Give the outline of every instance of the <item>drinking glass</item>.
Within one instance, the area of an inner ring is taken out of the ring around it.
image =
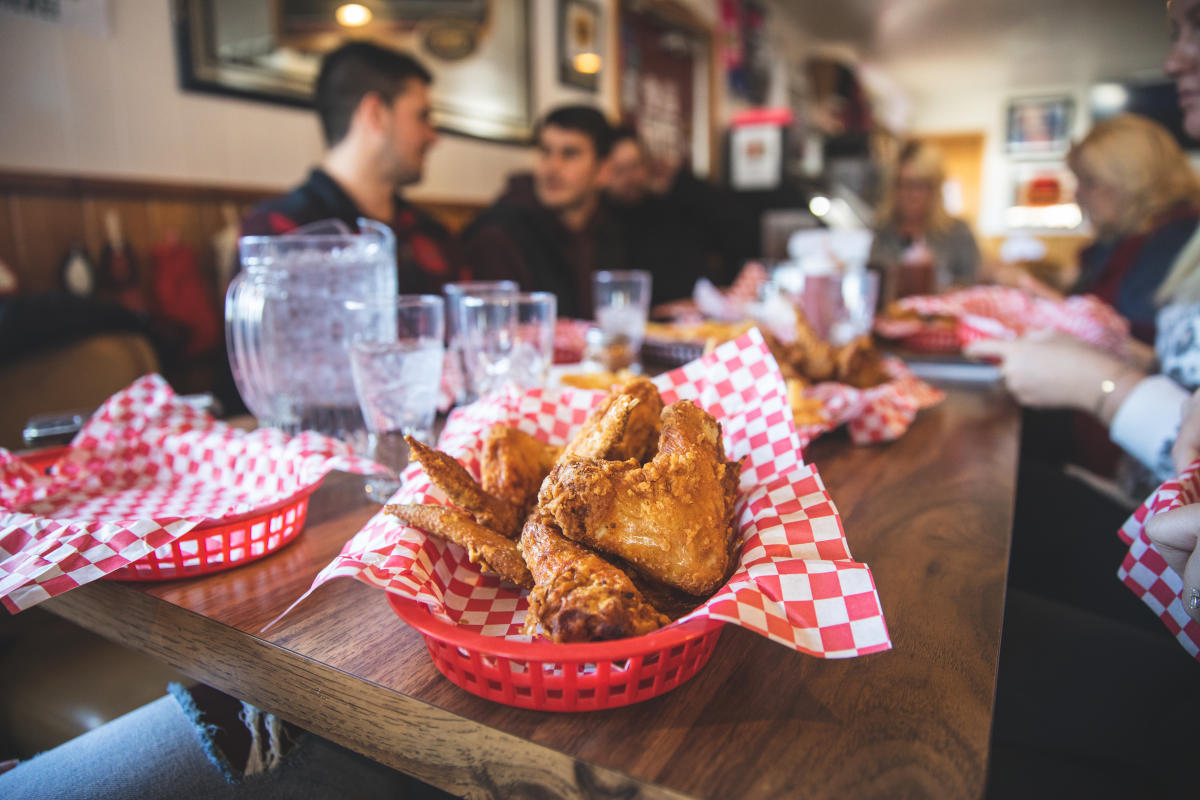
[[[785,292],[794,304],[805,316],[817,335],[834,345],[839,346],[871,331],[879,290],[879,275],[875,272],[863,269],[838,272],[802,274],[787,281]]]
[[[461,301],[459,322],[464,350],[467,376],[474,396],[480,397],[496,390],[510,380],[525,389],[544,386],[553,357],[557,302],[556,297],[547,291],[512,295],[466,296]]]
[[[368,432],[365,455],[399,473],[408,461],[408,449],[402,438],[406,434],[431,445],[444,356],[445,308],[443,299],[435,295],[401,295],[389,301],[352,304],[355,312],[376,319],[387,319],[389,323],[375,328],[387,332],[381,336],[361,336],[350,343],[350,360],[355,389]],[[368,493],[383,503],[399,486],[394,480],[377,481],[368,484]]]
[[[615,368],[632,366],[638,363],[651,301],[651,276],[649,272],[638,270],[622,271],[602,271],[594,273],[593,278],[595,318],[605,341],[604,346],[609,353],[622,354],[611,359]]]
[[[513,296],[519,292],[519,286],[515,281],[505,280],[494,281],[466,281],[446,284],[443,289],[446,300],[446,313],[447,345],[450,355],[448,368],[454,370],[452,383],[455,389],[455,398],[457,405],[472,402],[476,397],[470,387],[470,382],[467,377],[465,357],[460,330],[461,304],[464,297],[471,296],[485,297],[494,296]]]

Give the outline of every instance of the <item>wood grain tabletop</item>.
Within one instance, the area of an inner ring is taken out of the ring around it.
[[[452,685],[434,668],[420,636],[394,616],[383,592],[347,578],[326,584],[271,628],[262,628],[289,606],[377,508],[362,502],[362,478],[334,473],[313,497],[306,529],[292,544],[272,556],[230,571],[195,579],[141,585],[99,581],[45,602],[44,608],[103,635],[147,652],[195,678],[452,793],[473,797],[696,797],[729,798],[979,797],[983,793],[996,677],[1019,442],[1019,413],[1005,395],[986,389],[950,389],[946,402],[922,413],[898,442],[859,448],[837,433],[814,442],[805,457],[816,464],[840,511],[854,558],[871,565],[894,647],[891,651],[842,661],[804,656],[744,630],[726,627],[709,662],[692,681],[665,695],[624,708],[589,713],[552,713],[515,709],[478,698]]]

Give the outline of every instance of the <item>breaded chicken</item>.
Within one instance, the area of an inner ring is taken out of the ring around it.
[[[481,454],[481,487],[487,493],[509,503],[516,508],[520,517],[524,518],[535,503],[540,485],[553,466],[563,448],[546,444],[526,433],[510,426],[494,425],[485,433]]]
[[[638,376],[616,387],[613,391],[595,410],[564,450],[561,460],[569,458],[597,458],[615,460],[636,459],[641,463],[650,458],[656,447],[661,424],[660,420],[663,404],[656,387],[648,378]]]
[[[393,515],[407,525],[452,542],[466,549],[471,562],[479,565],[484,572],[492,573],[522,588],[531,589],[534,585],[533,579],[515,542],[477,523],[464,512],[445,506],[426,504],[403,505],[391,504],[384,507],[384,512]]]
[[[478,523],[514,540],[519,534],[523,518],[517,506],[506,500],[490,495],[483,490],[462,464],[449,455],[424,445],[410,436],[405,436],[405,440],[410,446],[412,457],[419,462],[433,484],[439,487],[457,507],[470,513]]]
[[[624,572],[588,549],[565,538],[548,518],[534,514],[525,524],[518,544],[536,584],[529,596],[530,608],[525,625],[526,634],[534,635],[540,626],[546,636],[556,642],[579,642],[623,638],[648,633],[671,621],[647,602]]]
[[[552,518],[567,538],[626,560],[643,573],[667,585],[696,596],[707,595],[719,587],[733,567],[737,541],[732,521],[741,465],[726,460],[718,422],[689,401],[680,401],[664,409],[658,453],[645,466],[632,459],[625,461],[563,458],[543,484],[538,507]]]

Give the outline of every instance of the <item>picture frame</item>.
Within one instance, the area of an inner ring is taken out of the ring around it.
[[[1061,156],[1069,149],[1074,111],[1074,100],[1068,96],[1038,96],[1012,99],[1008,103],[1006,117],[1006,153],[1013,157],[1024,157]]]
[[[560,82],[565,85],[593,92],[598,91],[600,77],[603,67],[603,40],[601,34],[601,14],[599,6],[591,0],[558,0],[558,53]]]
[[[305,0],[174,0],[172,10],[180,86],[184,90],[311,109],[312,89],[322,56],[348,40],[364,39],[412,53],[434,76],[431,92],[435,125],[442,131],[492,141],[525,145],[532,141],[534,121],[532,87],[531,0],[461,0],[444,4],[407,0],[378,0],[370,5],[374,12],[366,23],[351,27],[335,19],[334,4]]]

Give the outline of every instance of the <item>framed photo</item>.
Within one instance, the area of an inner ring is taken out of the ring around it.
[[[1006,150],[1009,155],[1016,156],[1062,155],[1069,147],[1074,104],[1070,97],[1055,96],[1012,99],[1008,104]]]
[[[484,139],[525,144],[531,140],[534,121],[531,84],[530,0],[377,0],[369,4],[340,4],[314,0],[174,0],[173,15],[180,80],[183,89],[303,107],[312,107],[312,89],[323,55],[351,39],[365,39],[413,54],[434,76],[432,92],[435,124],[442,130]]]
[[[595,92],[598,88],[603,59],[603,42],[600,29],[601,20],[599,6],[590,0],[559,0],[558,19],[558,47],[560,80],[563,84]]]

